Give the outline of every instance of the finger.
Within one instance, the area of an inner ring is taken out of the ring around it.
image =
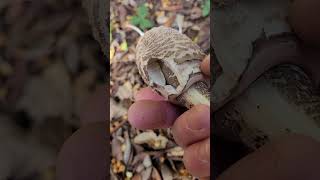
[[[136,101],[145,100],[163,101],[165,100],[165,98],[154,91],[149,87],[145,88],[143,88],[137,92],[136,96],[135,94],[135,99]]]
[[[200,141],[210,136],[210,110],[208,106],[204,105],[197,105],[192,108],[181,115],[175,122],[172,128],[172,130],[173,136],[175,140],[180,146],[185,147],[198,141]]]
[[[201,63],[200,67],[203,73],[207,75],[208,76],[210,76],[210,55],[206,56],[205,58]]]
[[[269,180],[302,180],[300,179],[316,180],[320,179],[320,171],[318,170],[320,159],[320,144],[316,141],[307,137],[299,135],[289,135],[272,143],[266,145],[254,153],[249,155],[231,167],[218,178],[218,180],[246,180],[250,179]]]
[[[89,126],[82,128],[74,133],[64,144],[58,156],[57,163],[57,179],[62,180],[77,180],[100,179],[105,179],[107,170],[107,157],[108,157],[106,148],[108,139],[106,133],[106,123],[94,123]]]
[[[210,139],[208,138],[204,140],[191,145],[186,148],[184,154],[183,160],[186,168],[193,176],[200,177],[209,177],[210,175]]]
[[[171,127],[176,118],[178,117],[180,113],[178,108],[168,102],[164,101],[143,100],[135,102],[129,109],[128,114],[128,119],[131,124],[135,127],[139,129],[147,129],[166,128]]]

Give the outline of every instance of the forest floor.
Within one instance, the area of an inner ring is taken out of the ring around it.
[[[162,26],[172,27],[178,29],[178,22],[183,24],[182,31],[203,49],[208,54],[210,46],[210,20],[209,16],[210,8],[210,1],[204,0],[163,0],[159,1],[151,0],[115,0],[110,2],[111,9],[110,38],[110,108],[110,124],[112,155],[112,162],[110,172],[114,179],[154,179],[158,180],[163,179],[194,179],[187,171],[182,163],[183,149],[174,142],[170,129],[164,129],[141,131],[134,128],[127,122],[127,113],[128,109],[133,102],[135,93],[145,85],[139,75],[135,62],[135,49],[140,36],[137,32],[127,28],[127,24],[135,25],[144,32],[153,27]]]

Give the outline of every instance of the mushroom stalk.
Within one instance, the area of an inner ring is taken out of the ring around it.
[[[202,104],[210,106],[210,94],[209,90],[207,86],[204,82],[197,82],[189,88],[182,94],[177,98],[177,101],[181,104],[188,108],[198,104]]]

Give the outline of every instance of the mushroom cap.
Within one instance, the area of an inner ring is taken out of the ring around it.
[[[212,41],[214,50],[216,57],[215,61],[221,66],[222,72],[216,79],[212,86],[213,93],[211,97],[214,103],[217,102],[222,102],[230,96],[231,96],[234,90],[239,84],[241,78],[251,62],[254,61],[254,54],[256,53],[255,44],[260,40],[267,40],[273,37],[289,33],[291,33],[291,29],[287,21],[288,11],[290,4],[290,0],[269,0],[245,1],[233,1],[225,6],[218,5],[214,7],[213,14],[213,27]]]
[[[199,46],[193,42],[190,38],[174,29],[162,26],[153,28],[145,33],[138,42],[136,50],[136,62],[140,73],[144,81],[151,87],[157,91],[163,96],[168,99],[174,101],[174,99],[182,93],[189,87],[196,82],[204,80],[203,76],[200,69],[200,62],[205,56],[205,55]]]

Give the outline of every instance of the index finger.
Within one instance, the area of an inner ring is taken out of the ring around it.
[[[164,100],[164,98],[151,90],[151,88],[144,88],[139,91],[135,96],[136,103],[132,104],[128,111],[128,119],[131,125],[132,125],[136,128],[141,129],[148,129],[167,128],[171,126],[175,120],[180,114],[179,109],[172,104]]]

